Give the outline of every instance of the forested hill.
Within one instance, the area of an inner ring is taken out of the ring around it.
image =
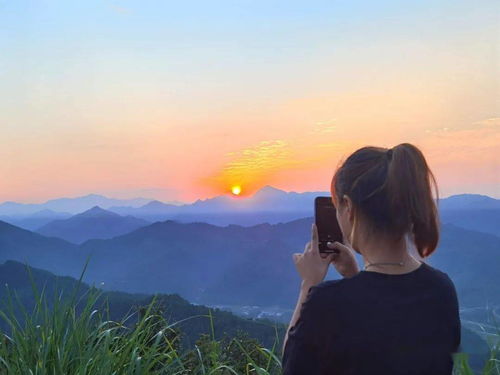
[[[29,267],[16,261],[8,261],[0,265],[0,310],[8,309],[9,294],[15,301],[16,297],[29,312],[34,308],[36,302],[35,293],[43,292],[46,301],[51,302],[62,293],[63,298],[71,298],[78,289],[77,298],[80,298],[89,292],[90,287],[73,278],[57,276],[47,271]],[[199,337],[201,333],[211,333],[209,314],[209,308],[202,305],[193,305],[176,294],[166,295],[156,295],[158,302],[165,317],[170,324],[188,319],[178,325],[184,336],[184,343],[190,347]],[[234,337],[238,331],[246,332],[249,336],[259,340],[265,347],[272,347],[277,337],[282,338],[286,326],[265,320],[254,320],[242,318],[228,312],[210,308],[213,319],[215,338],[220,339],[226,334],[230,337]],[[149,305],[152,300],[152,295],[117,292],[103,292],[96,307],[102,310],[107,302],[109,306],[110,318],[117,321],[145,306]],[[5,330],[6,324],[0,317],[0,327]]]
[[[158,222],[124,235],[107,240],[90,240],[79,246],[54,238],[49,238],[0,222],[0,261],[15,260],[62,275],[79,277],[86,260],[91,259],[84,279],[90,283],[104,283],[102,289],[124,291],[130,293],[177,293],[192,302],[213,305],[246,305],[291,307],[295,302],[297,291],[300,281],[292,261],[292,253],[303,251],[304,244],[310,240],[312,217],[276,225],[262,224],[251,227],[232,225],[221,227],[203,223],[182,224],[172,221]],[[500,238],[496,235],[469,230],[452,224],[442,224],[439,246],[435,253],[430,256],[429,263],[448,274],[457,286],[461,307],[481,307],[500,304],[500,298],[496,287],[499,283],[498,265],[500,261]],[[341,278],[332,270],[331,278]]]

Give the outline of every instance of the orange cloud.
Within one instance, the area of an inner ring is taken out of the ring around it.
[[[291,176],[295,173],[301,173],[305,170],[315,170],[319,168],[329,168],[333,170],[334,162],[344,155],[346,151],[353,148],[353,143],[342,139],[334,134],[336,127],[330,124],[332,120],[314,123],[313,128],[304,127],[301,133],[297,133],[287,139],[268,140],[262,141],[254,146],[231,152],[225,154],[231,159],[206,177],[201,179],[202,184],[209,186],[217,192],[229,192],[232,185],[238,185],[242,187],[242,195],[249,195],[264,185],[272,183],[287,187],[287,181],[281,181],[280,176]],[[291,183],[294,177],[287,177]]]
[[[288,143],[283,140],[265,140],[253,147],[243,149],[238,151],[226,153],[229,157],[234,158],[213,175],[202,179],[204,183],[215,187],[220,191],[230,191],[231,187],[235,185],[241,186],[242,190],[242,195],[254,190],[272,174],[282,169],[291,168],[298,163],[293,159],[293,153]]]

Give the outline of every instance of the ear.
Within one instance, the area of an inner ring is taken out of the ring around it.
[[[354,215],[353,204],[351,199],[347,194],[346,196],[344,193],[343,198],[346,202],[346,207],[349,220],[350,221],[352,222],[354,219]]]

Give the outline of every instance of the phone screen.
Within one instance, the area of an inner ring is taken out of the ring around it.
[[[330,197],[315,197],[315,221],[318,232],[319,246],[320,252],[336,252],[336,250],[327,247],[327,242],[333,242],[337,241],[342,243],[342,233],[336,217],[336,209],[332,202]]]

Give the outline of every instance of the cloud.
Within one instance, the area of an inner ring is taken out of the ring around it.
[[[313,133],[318,134],[322,134],[331,133],[335,131],[337,129],[336,120],[335,118],[325,121],[320,121],[313,124],[313,127],[310,132]]]
[[[248,175],[266,174],[273,170],[277,170],[290,164],[291,151],[287,142],[283,140],[270,140],[266,141],[262,141],[257,145],[253,147],[247,148],[232,154],[237,157],[223,168],[223,174],[232,179],[241,180],[246,180]]]
[[[254,146],[231,152],[225,154],[233,159],[227,163],[220,169],[203,180],[211,185],[215,185],[219,189],[226,190],[236,184],[241,186],[245,190],[251,189],[256,187],[275,173],[284,169],[294,168],[298,163],[294,158],[293,152],[288,141],[280,139],[274,140],[265,140],[260,142]]]

